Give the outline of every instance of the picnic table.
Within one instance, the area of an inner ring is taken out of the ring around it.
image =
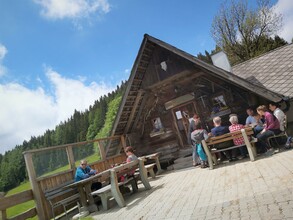
[[[77,187],[80,197],[81,203],[81,205],[85,211],[94,212],[98,210],[96,204],[95,206],[94,200],[92,196],[90,196],[91,190],[91,186],[93,182],[98,181],[105,178],[107,179],[110,178],[110,169],[103,171],[96,174],[95,175],[85,179],[72,183],[63,187],[64,188],[75,188]]]
[[[120,176],[124,174],[132,171],[139,167],[139,173],[142,182],[146,189],[150,189],[151,187],[148,181],[146,167],[145,169],[144,164],[145,158],[143,157],[129,163],[119,164],[121,165],[106,170],[98,173],[86,179],[75,182],[65,186],[63,188],[77,188],[80,195],[82,210],[92,212],[99,211],[94,201],[91,190],[91,185],[94,181],[98,181],[102,179],[106,179],[110,181],[111,185],[110,189],[114,198],[120,207],[126,206],[119,189],[119,184],[117,180]]]
[[[157,168],[157,174],[159,174],[163,172],[162,168],[161,167],[159,159],[160,153],[158,152],[156,153],[154,153],[149,155],[143,156],[147,159],[151,159],[155,160],[155,161]]]

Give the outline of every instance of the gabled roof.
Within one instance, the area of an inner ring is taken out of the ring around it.
[[[277,102],[282,100],[283,96],[277,93],[273,92],[266,88],[253,85],[252,83],[240,77],[215,66],[200,60],[194,56],[160,40],[146,34],[145,35],[131,72],[126,90],[123,98],[115,121],[113,127],[111,135],[119,135],[128,133],[131,129],[135,121],[137,115],[140,114],[140,106],[143,101],[145,94],[141,87],[143,79],[155,48],[157,47],[161,47],[191,62],[204,72],[209,74],[212,76],[225,81],[252,92],[266,99]]]
[[[234,66],[232,69],[233,73],[238,76],[245,79],[251,83],[255,85],[261,86],[270,90],[288,97],[293,98],[293,44],[289,44],[278,48],[265,54]]]

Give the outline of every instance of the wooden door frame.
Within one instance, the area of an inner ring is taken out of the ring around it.
[[[183,106],[185,106],[189,104],[193,104],[193,106],[195,110],[194,114],[196,112],[198,112],[198,110],[196,106],[196,101],[194,100],[191,101],[189,101],[173,107],[171,110],[172,110],[172,113],[173,121],[176,131],[179,141],[180,147],[183,148],[185,147],[184,142],[182,138],[181,133],[178,126],[177,122],[176,113],[174,111],[175,108],[179,108]],[[191,117],[194,115],[190,116]]]

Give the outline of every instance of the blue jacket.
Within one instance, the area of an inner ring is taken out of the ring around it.
[[[81,169],[83,168],[79,166],[76,170],[75,177],[75,181],[79,181],[90,177],[90,176],[95,174],[96,172],[93,170],[88,166],[84,169]]]

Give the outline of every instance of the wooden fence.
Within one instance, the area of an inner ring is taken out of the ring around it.
[[[98,139],[90,141],[76,143],[45,148],[27,151],[23,153],[25,160],[27,170],[32,189],[6,197],[0,198],[0,219],[4,220],[8,219],[6,211],[9,208],[34,199],[36,206],[20,214],[20,215],[9,218],[9,220],[21,220],[36,216],[40,219],[50,219],[52,215],[50,206],[44,195],[44,191],[55,187],[70,180],[74,179],[75,169],[75,161],[73,151],[73,147],[81,147],[90,143],[98,143],[101,159],[101,160],[89,164],[92,168],[101,171],[109,169],[112,164],[120,163],[126,160],[126,155],[123,153],[107,158],[106,155],[107,150],[103,143],[108,140],[111,141],[119,139],[120,141],[120,145],[117,150],[118,153],[125,145],[125,141],[123,136],[113,136],[113,137]],[[42,177],[37,177],[33,162],[33,155],[37,153],[55,150],[59,150],[60,149],[64,149],[66,150],[69,166],[68,170]],[[56,209],[56,214],[60,214],[64,211],[61,206],[60,210]]]
[[[33,192],[32,190],[28,190],[20,193],[15,194],[7,197],[0,198],[0,219],[5,220],[20,220],[35,217],[37,214],[36,206],[16,216],[10,217],[12,218],[7,218],[6,210],[11,207],[24,203],[31,200],[34,200]]]

